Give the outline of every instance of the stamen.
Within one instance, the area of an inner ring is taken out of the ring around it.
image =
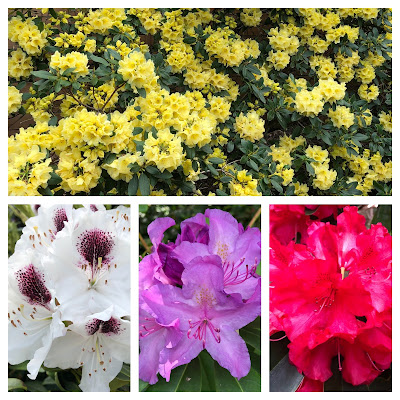
[[[337,342],[338,346],[338,362],[339,368],[338,366],[339,371],[342,371],[342,369],[340,357],[340,342],[338,338]]]
[[[226,262],[223,264],[224,276],[224,286],[232,285],[236,285],[242,283],[254,275],[256,271],[257,267],[257,259],[255,259],[255,264],[251,266],[246,265],[246,271],[242,273],[239,269],[243,264],[245,260],[243,257],[237,264],[230,262]]]
[[[366,354],[373,367],[376,371],[383,372],[385,371],[380,369],[376,366],[376,364],[375,363],[370,356],[368,352],[366,352]]]
[[[279,341],[284,339],[288,336],[286,335],[282,336],[281,338],[275,339],[271,339],[270,337],[270,341],[275,342],[275,341]]]
[[[191,337],[196,339],[203,340],[203,348],[205,348],[206,342],[207,326],[214,339],[219,344],[221,340],[220,335],[220,329],[215,327],[209,319],[205,316],[204,318],[194,323],[189,320],[189,326],[190,328],[187,333],[187,336],[190,340]],[[195,327],[196,329],[193,334],[192,331]]]

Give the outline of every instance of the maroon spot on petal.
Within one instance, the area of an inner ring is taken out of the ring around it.
[[[90,210],[94,212],[97,212],[98,210],[99,209],[95,206],[97,205],[91,204],[90,206]]]
[[[56,230],[57,233],[61,231],[64,227],[64,222],[68,221],[67,215],[66,214],[66,210],[63,208],[61,208],[54,211],[53,220]]]
[[[101,326],[101,333],[108,335],[113,334],[118,334],[120,331],[120,322],[116,319],[112,317],[107,321],[103,321],[102,325]]]
[[[113,249],[114,245],[114,241],[112,235],[108,232],[106,232],[96,228],[90,230],[84,231],[78,238],[77,248],[82,257],[93,267],[97,266],[98,259],[101,258],[105,264],[108,262],[107,257]]]
[[[120,322],[116,319],[112,317],[107,321],[103,321],[95,318],[91,321],[87,323],[85,327],[88,334],[91,335],[95,334],[96,332],[104,334],[108,336],[112,334],[117,334],[121,331]]]
[[[16,272],[16,277],[18,284],[19,289],[22,295],[26,297],[29,304],[34,305],[40,305],[44,307],[48,308],[47,304],[51,301],[52,297],[50,292],[45,285],[45,281],[43,273],[42,273],[35,268],[33,264],[29,264],[29,265],[21,269]]]
[[[100,327],[100,324],[104,321],[102,321],[98,319],[93,319],[93,320],[87,323],[85,327],[88,334],[91,335],[92,335],[98,331]]]

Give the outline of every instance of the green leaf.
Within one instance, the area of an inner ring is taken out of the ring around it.
[[[62,88],[62,86],[60,82],[61,81],[57,81],[56,85],[55,86],[54,90],[57,94]]]
[[[228,142],[227,147],[227,152],[230,153],[234,150],[234,143],[232,142]]]
[[[220,158],[216,157],[211,157],[213,158],[209,158],[208,161],[214,164],[219,164],[224,163],[224,160]]]
[[[77,68],[75,67],[70,67],[72,68],[68,68],[61,74],[64,76],[68,75],[69,74],[75,70]]]
[[[109,385],[111,393],[112,392],[116,392],[117,390],[118,389],[124,386],[130,385],[129,384],[129,380],[128,383],[124,380],[121,380],[117,378],[116,378],[112,380]]]
[[[195,392],[201,390],[201,384],[202,380],[200,370],[200,362],[198,356],[188,364],[180,366],[173,370],[171,374],[170,381],[166,382],[164,378],[160,377],[158,382],[154,385],[149,386],[146,392]]]
[[[155,175],[160,173],[160,172],[157,167],[153,166],[148,166],[145,168],[148,173],[152,175]]]
[[[202,385],[201,392],[216,392],[216,386],[214,370],[214,364],[215,362],[207,351],[202,351],[198,356],[201,366],[202,381]]]
[[[47,71],[33,71],[31,74],[36,77],[42,78],[43,79],[51,80],[55,80],[58,78],[49,72]]]
[[[25,382],[28,391],[31,392],[47,392],[49,391],[44,385],[37,381],[33,381],[27,380],[26,384]]]
[[[239,383],[245,392],[260,392],[261,390],[261,375],[253,368],[251,368],[249,374],[239,380]]]
[[[27,369],[27,365],[29,362],[30,361],[25,361],[19,364],[13,365],[9,365],[9,368],[16,371],[26,371]],[[24,222],[33,215],[26,215],[23,222]],[[22,211],[24,215],[26,213],[21,210],[19,211]]]
[[[13,391],[15,390],[19,391],[23,390],[26,391],[27,389],[27,388],[22,380],[15,378],[8,378],[8,391]]]
[[[185,43],[188,44],[192,44],[196,42],[196,38],[195,37],[187,36],[183,39],[184,44]]]
[[[246,327],[241,329],[240,330],[240,335],[246,343],[246,344],[250,345],[256,349],[260,351],[261,351],[261,334],[256,332],[258,331],[254,331]]]
[[[139,379],[139,390],[140,392],[147,391],[145,390],[149,387],[149,383],[143,381]]]
[[[138,176],[135,174],[130,181],[128,185],[128,195],[131,196],[135,196],[137,192],[139,183]]]
[[[96,62],[106,66],[109,66],[109,62],[104,59],[104,58],[93,55],[95,54],[90,53],[89,56],[90,59]]]
[[[136,88],[137,91],[140,97],[146,98],[146,90],[143,88]]]
[[[140,204],[139,207],[139,211],[140,213],[144,213],[145,214],[148,210],[149,206],[148,205]]]
[[[135,136],[139,134],[143,131],[143,128],[139,127],[135,127],[132,132],[132,135]]]
[[[308,173],[312,176],[316,175],[315,174],[314,168],[313,167],[310,163],[306,162],[306,169]]]
[[[271,183],[274,188],[280,193],[283,193],[283,189],[281,185],[275,181],[273,180],[271,180]]]
[[[112,57],[117,60],[121,60],[121,55],[116,51],[112,49],[108,48],[107,50]]]
[[[215,362],[214,367],[216,387],[216,392],[245,392],[238,380],[232,376],[228,370],[219,366],[219,364]]]
[[[247,165],[254,170],[257,171],[259,170],[258,166],[255,161],[250,159],[249,161],[248,159]]]
[[[387,228],[389,232],[392,232],[392,206],[390,205],[379,205],[373,219],[372,223],[375,224],[379,222],[380,222]]]
[[[51,117],[48,123],[49,126],[56,126],[58,121],[57,115],[56,117],[55,115]]]
[[[142,196],[148,196],[150,193],[150,180],[148,176],[144,173],[142,173],[139,178],[139,189]]]
[[[111,164],[117,157],[118,156],[114,153],[108,152],[110,153],[106,154],[105,159],[104,157],[103,163],[104,165]]]
[[[288,353],[280,361],[270,372],[270,392],[294,392],[299,386],[304,376],[298,372],[296,367],[289,362]]]
[[[50,178],[47,183],[48,185],[53,186],[59,185],[62,182],[62,178],[57,174],[53,172],[50,172]]]

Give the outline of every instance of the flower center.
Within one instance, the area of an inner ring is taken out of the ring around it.
[[[79,253],[87,263],[83,263],[80,267],[88,273],[90,283],[93,284],[99,279],[103,272],[108,271],[110,268],[111,259],[110,254],[114,247],[115,243],[111,234],[111,233],[100,230],[101,229],[93,228],[95,229],[88,230],[82,233],[78,238],[77,248]]]
[[[205,316],[197,322],[192,323],[192,320],[188,320],[190,329],[187,331],[187,335],[188,339],[193,338],[200,340],[202,340],[203,344],[203,350],[206,346],[207,326],[210,333],[218,344],[221,340],[220,335],[220,329],[215,327],[209,319]],[[195,328],[194,332],[191,331]]]

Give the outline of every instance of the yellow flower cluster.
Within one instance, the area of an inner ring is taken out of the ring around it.
[[[241,138],[248,140],[252,142],[256,142],[262,138],[265,131],[264,124],[265,126],[265,121],[261,118],[255,110],[251,110],[245,116],[242,112],[238,117],[236,117],[234,126],[236,131],[238,132]]]
[[[35,145],[30,148],[16,146],[15,141],[11,139],[9,147],[8,185],[9,195],[26,195],[35,196],[40,195],[37,189],[45,188],[50,177],[50,173],[54,170],[49,166],[51,160],[48,157],[46,160],[46,152],[41,152],[39,146]]]
[[[355,175],[348,177],[348,182],[358,182],[357,189],[361,191],[366,196],[373,188],[374,181],[380,181],[387,182],[392,179],[392,160],[382,164],[382,158],[379,152],[371,155],[369,150],[365,149],[360,155],[359,149],[355,149],[359,154],[357,157],[355,154],[349,155],[344,147],[333,146],[329,153],[335,158],[340,157],[345,160],[342,165],[343,170],[350,169]]]
[[[358,90],[358,95],[359,93],[360,98],[368,102],[370,102],[377,99],[379,95],[379,88],[375,85],[373,84],[369,86],[366,84],[361,84]]]
[[[87,63],[88,65],[88,59],[86,55],[79,52],[72,52],[67,54],[63,57],[57,50],[51,57],[49,66],[57,71],[61,74],[65,72],[68,68],[75,68],[71,73],[77,77],[88,75],[89,71]]]
[[[42,51],[44,47],[47,43],[47,35],[46,30],[40,31],[31,18],[27,18],[24,22],[21,17],[18,16],[11,19],[8,24],[8,35],[9,39],[13,42],[17,42],[22,49],[30,55],[39,55]]]
[[[391,112],[385,113],[383,110],[379,115],[379,123],[384,127],[382,128],[388,132],[392,133],[392,114]]]
[[[79,31],[75,34],[70,34],[61,32],[59,36],[55,38],[55,46],[59,47],[60,48],[65,48],[74,47],[78,48],[82,46],[86,38],[86,36],[83,32]]]
[[[330,58],[319,55],[318,56],[314,56],[310,57],[310,66],[317,74],[320,80],[321,79],[330,79],[330,78],[334,79],[337,75],[337,71],[336,67],[334,63]]]
[[[305,151],[305,155],[309,158],[315,160],[310,163],[314,169],[315,176],[313,180],[313,187],[317,188],[321,190],[327,190],[333,185],[335,180],[337,176],[337,171],[329,169],[329,160],[328,156],[329,154],[328,150],[324,150],[319,146],[309,146]]]
[[[341,82],[349,82],[353,79],[355,75],[355,71],[354,67],[359,64],[360,58],[357,51],[352,51],[352,55],[350,58],[348,55],[344,54],[339,50],[335,56],[335,62],[337,67],[339,78],[337,79]]]
[[[119,63],[119,67],[118,71],[134,90],[144,88],[148,92],[159,89],[158,78],[155,73],[153,60],[146,60],[145,56],[139,51],[132,51],[129,55],[123,58]]]
[[[240,14],[240,19],[245,26],[252,27],[258,26],[260,24],[262,17],[262,13],[260,9],[256,8],[244,8]]]
[[[26,112],[27,113],[31,114],[33,118],[36,123],[45,122],[49,122],[52,115],[48,111],[52,104],[55,99],[55,94],[51,92],[51,94],[42,98],[38,97],[39,98],[33,97],[29,98],[24,104],[23,106]]]
[[[111,163],[104,166],[103,167],[108,173],[112,179],[116,181],[121,180],[128,182],[132,179],[133,175],[130,168],[132,164],[137,164],[142,167],[144,160],[143,155],[142,157],[138,151],[137,153],[133,154],[127,154],[119,156]]]
[[[322,110],[324,106],[322,95],[319,91],[314,88],[313,90],[309,91],[306,88],[297,93],[294,102],[296,111],[304,115],[314,117],[318,115]]]
[[[169,129],[164,129],[157,132],[157,138],[151,133],[144,143],[144,154],[145,158],[148,163],[154,163],[161,172],[165,170],[170,172],[179,167],[182,163],[184,156],[180,138],[173,135]]]
[[[289,136],[285,135],[281,137],[280,136],[279,145],[272,145],[270,154],[274,162],[277,163],[276,171],[273,175],[280,176],[283,180],[281,185],[287,186],[293,181],[294,175],[294,170],[291,168],[293,159],[290,153],[299,147],[304,145],[305,141],[304,137],[300,136],[294,139]]]
[[[299,92],[297,88],[292,89],[292,93],[297,91],[294,103],[296,111],[307,116],[317,116],[323,109],[326,102],[333,103],[344,98],[346,91],[346,86],[344,82],[340,84],[331,78],[327,79],[319,80],[318,86],[314,87],[311,91],[307,90],[305,81],[300,82],[296,81],[296,85],[298,84],[302,88]],[[291,88],[293,88],[293,84],[291,81]],[[288,99],[285,101],[290,101],[290,98]]]
[[[297,51],[300,43],[298,38],[295,34],[299,31],[294,26],[282,25],[280,29],[278,28],[271,28],[268,33],[269,42],[272,47],[275,51],[285,51],[290,55],[294,55]]]
[[[13,78],[17,80],[24,78],[29,77],[32,71],[33,71],[32,58],[28,56],[19,48],[16,50],[11,52],[11,57],[8,58],[8,75]]]
[[[247,170],[242,170],[237,173],[235,179],[230,182],[229,185],[230,190],[230,194],[234,196],[259,196],[262,194],[257,191],[257,180],[252,178],[252,177]]]
[[[236,66],[241,65],[242,61],[250,57],[257,58],[260,54],[259,46],[257,41],[250,39],[243,40],[233,31],[227,27],[223,29],[219,28],[208,37],[205,42],[205,47],[208,53],[215,56],[222,64],[229,66]]]
[[[75,148],[61,152],[56,173],[62,178],[61,187],[64,191],[69,192],[73,195],[79,192],[88,192],[97,185],[102,170],[98,165],[99,160],[92,160],[83,157],[81,152],[78,148]]]
[[[209,183],[204,176],[213,172],[209,159],[221,158],[212,185],[235,195],[259,195],[271,178],[292,190],[297,195],[307,195],[311,186],[319,192],[329,190],[337,181],[337,172],[329,168],[329,157],[343,157],[343,165],[353,173],[348,182],[356,181],[363,194],[370,192],[374,181],[388,181],[392,165],[364,152],[358,156],[343,154],[343,148],[324,149],[319,136],[303,135],[316,139],[308,146],[305,137],[282,136],[277,144],[276,116],[284,118],[290,132],[298,119],[310,125],[305,117],[318,117],[324,125],[331,120],[335,128],[347,130],[355,124],[369,135],[377,118],[386,132],[392,132],[392,114],[378,109],[377,97],[384,104],[387,91],[381,68],[391,56],[384,41],[391,40],[390,12],[376,9],[281,9],[267,14],[260,9],[244,8],[225,15],[202,9],[100,9],[81,10],[73,15],[57,9],[57,18],[49,17],[41,23],[38,19],[14,17],[9,21],[9,38],[20,47],[9,52],[9,114],[18,111],[20,107],[33,117],[36,125],[22,130],[10,141],[10,166],[21,172],[11,174],[17,193],[23,194],[47,187],[45,180],[53,169],[63,179],[58,188],[73,194],[90,191],[104,180],[99,177],[106,170],[105,178],[128,183],[135,175],[139,176],[147,166],[155,166],[195,185],[194,193],[200,194]],[[72,67],[72,72],[62,77],[67,87],[58,94],[44,93],[47,84],[33,83],[27,101],[15,87],[16,81],[28,76],[44,62],[60,75]],[[240,138],[253,142],[254,154],[268,154],[273,162],[268,173],[261,164],[257,173],[246,170],[231,158]],[[358,28],[365,22],[375,20],[379,14],[378,35],[376,49]],[[247,39],[260,25],[266,23],[267,41]],[[304,167],[306,156],[314,169],[314,174]],[[266,129],[263,114],[274,120]],[[24,164],[13,153],[32,159]],[[158,186],[150,194],[166,194]],[[305,172],[309,173],[307,184],[300,182]],[[71,24],[74,28],[63,31],[62,24]],[[233,180],[218,181],[224,173]],[[175,193],[182,193],[178,186],[168,188]],[[291,120],[287,110],[298,113]],[[43,51],[49,40],[49,54]],[[107,60],[102,62],[89,52]],[[259,69],[260,74],[254,74],[253,66]],[[385,159],[387,145],[383,140]],[[59,49],[53,55],[53,45]],[[382,54],[378,47],[382,41]]]
[[[13,86],[9,86],[8,89],[8,115],[15,112],[20,108],[22,100],[22,95],[17,88]]]
[[[328,115],[331,119],[332,122],[335,127],[339,128],[343,127],[347,129],[355,123],[355,120],[354,113],[352,113],[348,107],[342,106],[337,106],[335,111],[332,109],[329,110]]]
[[[362,67],[356,69],[356,78],[364,84],[368,84],[372,82],[375,77],[375,70],[372,64],[371,64],[364,60],[365,61],[361,61]]]

